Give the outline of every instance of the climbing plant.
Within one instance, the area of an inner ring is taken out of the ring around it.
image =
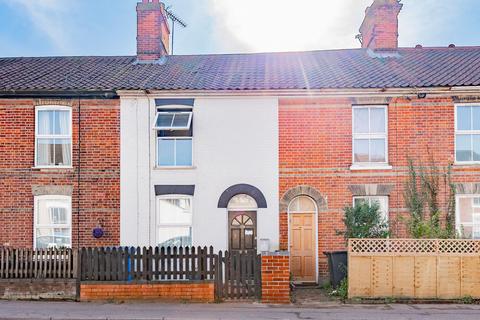
[[[405,217],[407,229],[411,236],[415,238],[456,238],[454,222],[455,206],[455,186],[451,179],[451,165],[442,170],[437,166],[432,157],[428,168],[421,166],[417,171],[413,160],[409,159],[408,172],[408,178],[405,183],[404,192],[404,199],[405,205],[410,214],[406,219]],[[442,187],[445,191],[443,196],[445,205],[443,211],[440,201],[442,198]]]

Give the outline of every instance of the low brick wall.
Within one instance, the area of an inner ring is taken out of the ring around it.
[[[288,252],[281,252],[264,255],[262,255],[262,303],[283,304],[287,304],[291,302],[290,297],[290,274],[289,257]]]
[[[132,300],[154,300],[177,301],[202,302],[214,302],[214,283],[211,281],[190,281],[186,282],[176,281],[169,281],[167,282],[134,282],[130,283],[108,282],[101,282],[81,283],[80,288],[80,301]]]
[[[0,299],[13,300],[75,300],[77,297],[77,283],[76,279],[0,279]]]

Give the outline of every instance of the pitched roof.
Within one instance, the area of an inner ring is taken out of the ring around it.
[[[95,56],[73,57],[0,58],[0,91],[30,91],[95,90],[104,91],[126,89],[188,90],[254,90],[299,89],[354,88],[392,88],[415,87],[460,86],[473,86],[480,85],[480,47],[458,47],[454,48],[399,48],[397,57],[384,58],[374,57],[364,49],[355,49],[278,53],[200,55],[168,56],[163,64],[137,64],[135,56],[93,57]]]

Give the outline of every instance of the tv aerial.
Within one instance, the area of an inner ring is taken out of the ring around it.
[[[187,27],[187,23],[171,10],[171,6],[169,6],[165,8],[166,15],[172,22],[172,30],[171,35],[172,33],[171,40],[171,53],[173,56],[174,52],[174,48],[175,30],[175,25],[178,24],[182,27],[185,28]]]

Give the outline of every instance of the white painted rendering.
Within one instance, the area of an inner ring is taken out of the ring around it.
[[[193,166],[189,168],[156,168],[156,131],[152,128],[156,110],[153,96],[121,96],[121,245],[156,245],[156,210],[154,185],[195,185],[195,193],[193,199],[193,245],[213,245],[216,250],[224,250],[228,248],[227,209],[217,207],[219,196],[230,186],[244,183],[252,185],[261,190],[267,201],[267,209],[258,208],[257,223],[257,240],[267,238],[271,240],[271,250],[277,250],[279,245],[278,170],[278,99],[267,97],[206,97],[196,98],[193,110]]]

